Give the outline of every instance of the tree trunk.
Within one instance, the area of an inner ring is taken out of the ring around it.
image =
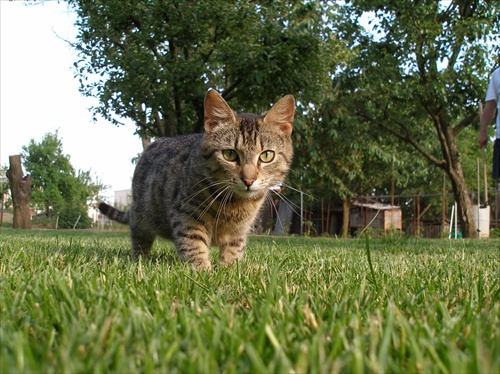
[[[4,193],[0,193],[1,194],[1,198],[0,215],[0,227],[3,226],[4,209]]]
[[[328,207],[328,211],[326,221],[326,231],[329,235],[330,233],[330,220],[331,202],[331,192],[329,192]]]
[[[445,231],[446,225],[446,220],[447,216],[446,207],[446,174],[447,173],[443,172],[443,182],[442,191],[441,210],[442,214],[441,223],[441,229]],[[450,224],[451,226],[451,221]]]
[[[470,199],[468,193],[461,167],[461,166],[456,170],[449,170],[447,173],[450,179],[455,200],[457,203],[457,218],[462,230],[462,234],[464,238],[477,238],[478,234],[476,229],[476,225],[473,218],[472,204]]]
[[[7,175],[11,191],[14,210],[13,227],[15,229],[30,229],[31,227],[30,205],[31,189],[31,184],[32,180],[30,175],[24,176],[20,157],[19,155],[9,156],[10,167],[7,172]]]
[[[48,220],[50,221],[51,217],[51,207],[50,202],[45,202],[45,214]]]
[[[151,143],[151,139],[150,137],[146,135],[142,135],[141,138],[142,145],[143,147],[143,151],[145,151]]]
[[[457,202],[457,218],[462,230],[462,234],[464,238],[477,238],[478,235],[473,217],[472,204],[469,196],[460,160],[456,136],[455,132],[442,116],[436,117],[436,127],[441,145],[442,152],[445,162],[444,169],[449,178],[451,183],[455,201]]]
[[[349,229],[350,211],[351,202],[349,198],[347,197],[348,196],[344,197],[342,201],[343,203],[343,220],[341,233],[341,237],[343,238],[347,238],[349,233]]]

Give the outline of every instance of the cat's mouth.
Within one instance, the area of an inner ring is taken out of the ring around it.
[[[240,186],[238,183],[233,190],[235,194],[239,197],[247,199],[257,199],[261,198],[265,195],[266,191],[265,189],[259,187],[251,186]]]

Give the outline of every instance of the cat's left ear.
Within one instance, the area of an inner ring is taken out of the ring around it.
[[[284,135],[290,136],[292,129],[295,110],[295,98],[291,95],[286,95],[280,100],[269,110],[265,116],[264,120],[264,124],[278,126],[286,134]]]
[[[217,91],[210,89],[207,93],[205,98],[204,107],[204,123],[205,131],[209,133],[213,131],[218,125],[231,123],[232,125],[235,121],[235,117],[234,113],[231,109],[227,103]]]

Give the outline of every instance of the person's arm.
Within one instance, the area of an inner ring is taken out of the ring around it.
[[[480,128],[478,138],[478,142],[480,149],[486,146],[488,139],[488,135],[487,133],[488,125],[494,120],[497,106],[496,101],[491,100],[486,102],[482,111],[480,119]]]

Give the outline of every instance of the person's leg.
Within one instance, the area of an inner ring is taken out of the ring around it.
[[[493,163],[492,172],[492,177],[493,179],[498,181],[500,178],[500,139],[496,139],[494,143]]]

